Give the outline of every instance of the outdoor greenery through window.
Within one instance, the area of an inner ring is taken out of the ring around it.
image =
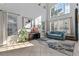
[[[51,9],[51,16],[50,14],[51,18],[53,16],[59,16],[65,14],[70,13],[70,4],[66,3],[60,3],[58,4],[57,4],[53,7]]]

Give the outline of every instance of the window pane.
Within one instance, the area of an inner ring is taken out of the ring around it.
[[[70,25],[70,19],[72,18],[68,18],[66,19],[62,20],[64,19],[58,20],[54,20],[53,22],[49,22],[51,23],[50,26],[50,31],[63,31],[67,33],[65,34],[71,34]]]
[[[56,4],[51,10],[51,16],[59,16],[65,14],[70,13],[70,4],[60,3],[58,4]]]
[[[65,14],[70,13],[70,5],[69,4],[65,4]]]
[[[16,16],[12,14],[8,14],[8,36],[17,34],[17,16]]]

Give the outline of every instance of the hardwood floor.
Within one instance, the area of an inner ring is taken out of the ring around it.
[[[66,55],[59,52],[48,47],[45,43],[41,43],[41,42],[36,40],[32,40],[31,43],[35,45],[33,46],[24,48],[13,50],[2,52],[0,52],[0,56],[66,56]]]

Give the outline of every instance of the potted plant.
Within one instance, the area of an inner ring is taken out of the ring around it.
[[[28,41],[28,33],[25,27],[23,27],[19,32],[19,38],[18,42],[24,42]]]

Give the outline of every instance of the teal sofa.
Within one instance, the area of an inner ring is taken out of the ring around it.
[[[49,32],[47,32],[47,38],[59,40],[64,40],[65,38],[65,32],[53,31]]]

